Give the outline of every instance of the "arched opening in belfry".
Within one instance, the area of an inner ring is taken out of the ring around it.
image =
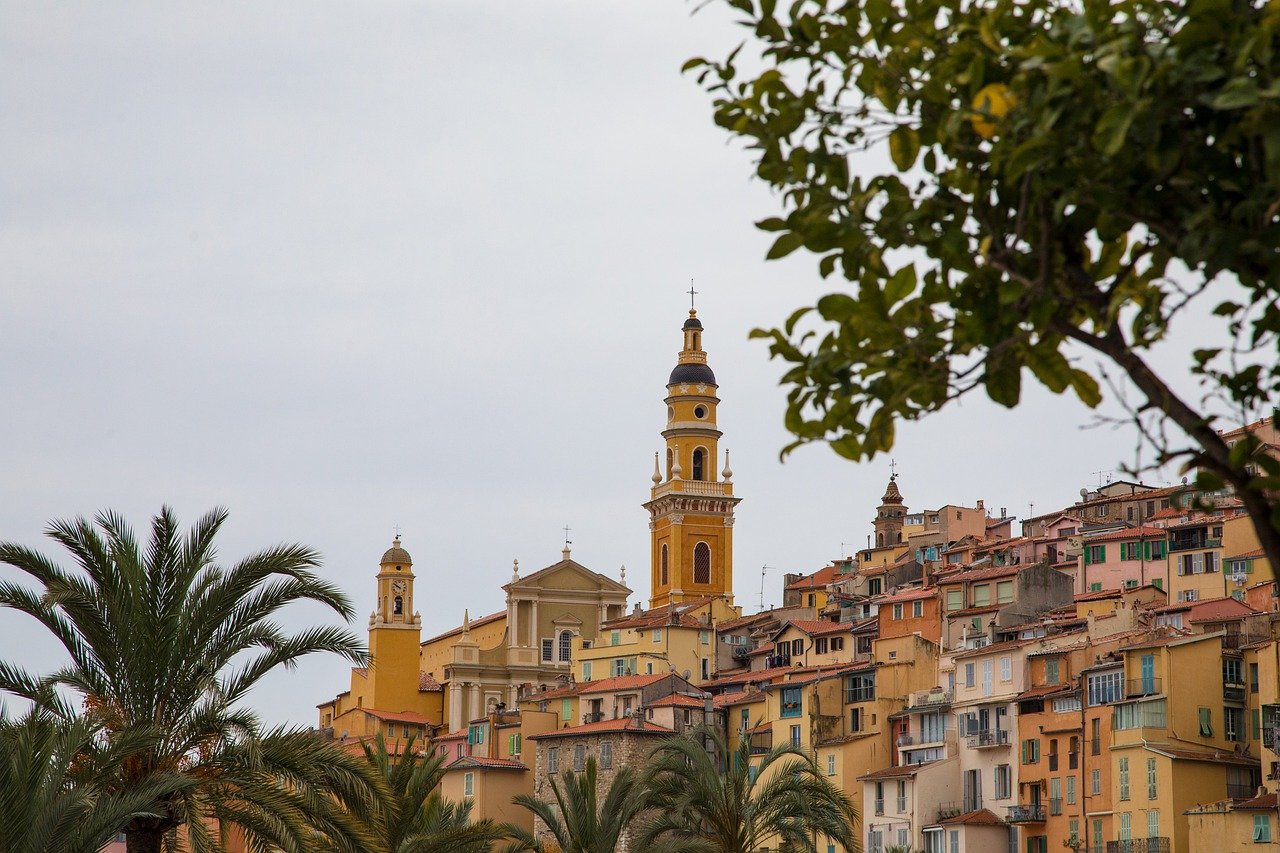
[[[698,481],[704,480],[706,453],[703,448],[698,448],[694,450],[692,464],[692,479]]]
[[[694,548],[693,563],[693,579],[695,584],[709,584],[711,580],[711,553],[709,545],[704,542],[698,542]]]
[[[660,557],[660,583],[666,586],[669,582],[669,556],[668,547],[665,543],[661,546]]]
[[[393,602],[393,614],[398,615],[403,615],[403,598],[400,596],[395,596]]]

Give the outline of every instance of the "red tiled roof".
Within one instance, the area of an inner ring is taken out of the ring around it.
[[[748,656],[756,656],[773,652],[777,645],[771,642],[766,644],[762,644],[748,652]]]
[[[781,627],[775,634],[776,636],[792,626],[811,636],[823,636],[838,633],[848,633],[852,626],[848,623],[834,622],[827,620],[795,620]]]
[[[1257,767],[1260,763],[1259,759],[1228,752],[1217,751],[1209,753],[1192,750],[1172,748],[1161,745],[1148,744],[1144,747],[1151,751],[1177,759]]]
[[[674,730],[644,721],[638,723],[631,716],[591,723],[528,736],[532,740],[615,732],[625,732],[633,734],[658,735],[675,735]]]
[[[585,695],[641,688],[671,676],[665,673],[657,674],[627,675],[611,677],[597,681],[587,682],[577,685],[578,695]]]
[[[936,587],[923,587],[919,588],[906,588],[886,597],[878,599],[877,603],[881,605],[891,603],[936,597],[937,593]]]
[[[1265,551],[1260,548],[1244,553],[1228,557],[1225,559],[1230,560],[1253,559],[1265,556]]]
[[[1007,824],[988,809],[984,808],[944,819],[938,822],[943,825],[956,825],[960,824],[967,825],[1006,826]]]
[[[641,629],[664,626],[672,621],[672,609],[675,609],[677,623],[684,627],[709,627],[696,618],[688,615],[689,612],[708,605],[715,600],[716,596],[707,596],[658,607],[623,616],[601,624],[604,629]]]
[[[1045,685],[1028,689],[1017,696],[1016,700],[1021,701],[1031,699],[1042,698],[1053,694],[1070,691],[1073,687],[1068,684],[1056,684],[1054,685]]]
[[[836,565],[830,565],[786,586],[786,590],[795,590],[818,589],[824,588],[835,580],[838,571]]]
[[[716,708],[721,708],[739,704],[748,704],[753,702],[762,701],[767,698],[767,694],[759,691],[740,691],[738,692],[721,694],[714,697],[713,701]]]
[[[885,768],[867,773],[857,777],[858,780],[871,780],[891,778],[897,778],[913,776],[923,767],[928,766],[931,762],[923,762],[893,767]]]
[[[1085,534],[1084,537],[1086,542],[1091,544],[1101,542],[1147,539],[1152,540],[1162,540],[1167,538],[1168,532],[1165,528],[1149,527],[1144,527],[1138,528],[1127,528],[1096,534]]]
[[[419,692],[442,692],[444,687],[437,681],[428,673],[420,672],[419,681]]]
[[[536,693],[532,693],[524,697],[521,701],[540,701],[548,699],[566,698],[574,696],[578,694],[579,685],[575,684],[570,684],[565,686]]]
[[[370,708],[362,708],[364,712],[381,720],[408,723],[422,725],[431,725],[430,720],[423,715],[415,712],[401,711],[403,712],[393,712]]]
[[[952,658],[964,658],[983,655],[988,653],[1018,648],[1033,641],[1034,640],[1012,639],[974,649],[964,650],[955,653]]]
[[[1015,564],[1007,566],[994,566],[989,568],[955,572],[948,575],[944,578],[939,576],[937,580],[938,585],[961,583],[967,581],[974,582],[1016,575],[1020,570],[1034,564]]]
[[[1099,600],[1103,600],[1111,598],[1121,598],[1123,592],[1118,588],[1114,588],[1078,594],[1073,597],[1074,602],[1082,602]]]
[[[768,669],[753,671],[745,671],[741,673],[726,675],[702,683],[703,688],[752,683],[764,683],[793,671],[793,667],[785,666]]]
[[[1257,796],[1234,803],[1234,809],[1258,809],[1272,811],[1277,809],[1277,793],[1268,793],[1260,796]]]
[[[1243,602],[1229,596],[1170,605],[1154,609],[1156,613],[1187,612],[1189,622],[1221,621],[1243,618],[1258,612]]]
[[[683,694],[673,694],[649,703],[649,707],[663,707],[672,706],[696,708],[704,708],[704,700]]]
[[[471,756],[464,756],[456,759],[448,765],[447,770],[466,769],[472,767],[476,767],[488,769],[524,770],[530,769],[527,765],[520,761],[508,759],[486,758]]]
[[[949,611],[946,615],[949,617],[964,617],[989,613],[997,611],[1004,605],[997,604],[978,607],[973,607],[955,611]]]

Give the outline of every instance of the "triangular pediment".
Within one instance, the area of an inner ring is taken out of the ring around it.
[[[502,588],[507,592],[542,589],[587,590],[630,594],[631,590],[624,585],[606,576],[591,570],[571,559],[565,559],[517,580],[509,583]]]
[[[552,619],[552,623],[557,626],[581,626],[584,624],[583,620],[569,612],[565,612]]]

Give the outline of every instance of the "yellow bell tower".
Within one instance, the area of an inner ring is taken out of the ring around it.
[[[419,702],[419,651],[421,635],[421,616],[413,610],[415,577],[412,571],[412,559],[397,536],[390,547],[382,556],[377,577],[377,607],[369,617],[368,644],[371,661],[368,671],[368,706],[387,711],[415,710]]]
[[[722,434],[717,426],[718,386],[702,346],[703,327],[692,307],[683,327],[684,344],[667,384],[667,422],[664,430],[665,456],[656,453],[651,498],[644,506],[650,512],[652,576],[651,608],[708,596],[719,596],[732,604],[732,539],[735,505],[742,499],[734,497],[727,451],[723,471],[717,474],[718,442]]]

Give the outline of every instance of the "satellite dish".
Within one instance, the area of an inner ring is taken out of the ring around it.
[[[683,677],[686,681],[687,680],[691,677],[691,673],[689,669],[685,669],[683,672]]]

